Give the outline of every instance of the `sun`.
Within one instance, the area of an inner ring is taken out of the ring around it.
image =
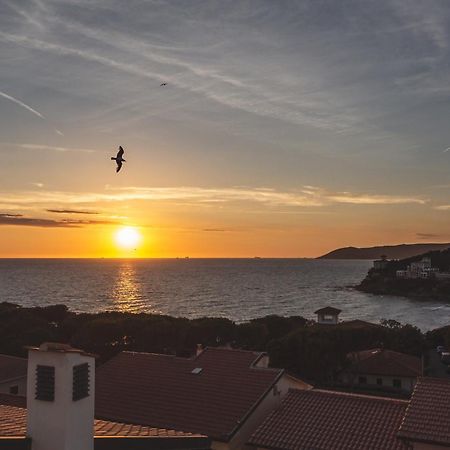
[[[138,230],[134,227],[128,227],[130,226],[121,228],[116,232],[115,237],[115,241],[118,246],[123,249],[128,249],[126,250],[135,249],[141,241],[141,235]]]

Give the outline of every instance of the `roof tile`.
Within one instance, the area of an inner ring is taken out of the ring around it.
[[[235,429],[259,400],[273,385],[282,374],[283,370],[252,367],[262,354],[248,351],[208,348],[195,358],[190,359],[156,354],[123,352],[99,368],[96,377],[96,416],[107,419],[201,433],[220,440],[228,440]],[[192,373],[193,368],[203,368],[199,374]]]
[[[420,378],[417,382],[403,421],[399,431],[398,436],[410,440],[425,441],[440,444],[450,444],[450,380],[433,378]]]
[[[406,401],[329,391],[317,390],[290,390],[279,408],[271,413],[250,439],[250,444],[254,446],[284,450],[337,449],[357,450],[364,449],[402,450],[407,448],[405,444],[395,436],[407,405]]]

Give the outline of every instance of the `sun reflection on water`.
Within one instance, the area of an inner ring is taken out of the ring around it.
[[[117,309],[124,312],[140,312],[144,307],[146,302],[143,301],[142,284],[138,281],[135,265],[130,261],[123,261],[118,269],[115,283],[112,290],[112,295],[114,303]]]

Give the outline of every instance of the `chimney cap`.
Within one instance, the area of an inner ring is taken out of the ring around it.
[[[51,342],[44,342],[38,347],[26,346],[25,349],[32,351],[48,352],[65,353],[76,353],[80,354],[84,356],[88,356],[96,358],[97,355],[86,352],[80,349],[74,348],[68,344]]]

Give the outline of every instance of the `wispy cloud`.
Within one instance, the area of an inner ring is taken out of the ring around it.
[[[186,187],[131,187],[115,188],[108,186],[105,192],[80,193],[55,191],[42,191],[9,193],[6,200],[4,196],[1,204],[19,205],[56,204],[77,204],[82,205],[134,201],[165,202],[187,202],[200,205],[205,204],[232,204],[251,202],[271,207],[284,206],[296,208],[316,208],[324,206],[342,204],[367,205],[388,205],[411,204],[425,205],[428,200],[420,196],[385,195],[343,192],[333,192],[322,188],[308,186],[303,189],[288,191],[283,191],[267,188],[250,188],[242,187],[220,188]]]
[[[20,214],[0,214],[0,226],[25,226],[30,227],[53,228],[77,228],[92,225],[108,225],[117,224],[117,221],[103,220],[63,220],[59,221],[50,219],[26,217]]]
[[[419,233],[419,232],[415,235],[420,239],[429,239],[440,238],[443,236],[438,234],[432,233]]]
[[[27,104],[16,98],[1,91],[0,92],[0,96],[24,108],[35,115],[42,119],[46,118],[38,111]]]
[[[96,151],[92,149],[80,148],[74,148],[58,146],[54,146],[42,144],[15,143],[4,142],[0,142],[0,146],[1,145],[13,146],[21,149],[30,150],[45,150],[59,152],[73,152],[92,153]]]
[[[92,215],[96,215],[100,213],[96,211],[77,210],[69,209],[47,209],[46,211],[48,212],[60,214],[75,214]]]
[[[439,205],[435,207],[436,210],[445,211],[450,210],[450,205]]]

